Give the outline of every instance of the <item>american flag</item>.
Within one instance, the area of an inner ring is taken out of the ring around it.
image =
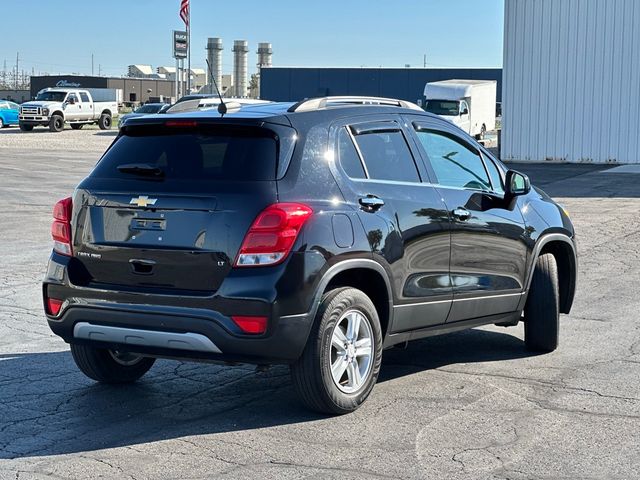
[[[189,0],[181,0],[179,14],[181,18],[185,24],[185,26],[189,26]]]

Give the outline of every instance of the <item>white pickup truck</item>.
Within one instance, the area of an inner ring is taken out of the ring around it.
[[[493,80],[467,80],[453,79],[449,80],[426,83],[424,91],[425,103],[425,110],[438,115],[450,121],[469,134],[479,139],[484,138],[485,133],[495,129],[496,109],[496,92],[497,82]]]
[[[21,105],[19,116],[19,126],[22,131],[31,131],[36,125],[48,126],[51,132],[59,132],[63,130],[65,122],[69,124],[72,129],[80,129],[87,124],[97,124],[103,131],[111,128],[113,115],[117,114],[118,105],[114,95],[113,100],[101,101],[94,101],[91,91],[87,90],[63,88],[48,88],[40,91],[34,101],[26,102]],[[110,96],[108,91],[104,99]]]

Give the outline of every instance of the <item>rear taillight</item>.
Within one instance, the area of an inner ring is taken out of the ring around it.
[[[261,212],[255,220],[246,235],[235,262],[235,267],[265,266],[278,264],[287,257],[304,223],[309,219],[313,212],[309,206],[296,203],[277,203],[271,205]]]
[[[51,232],[54,243],[54,251],[63,255],[72,256],[71,237],[71,225],[72,199],[68,197],[57,202],[54,207],[53,214],[54,219],[51,228]]]
[[[58,299],[48,298],[46,300],[46,311],[49,315],[56,316],[59,314],[63,301]]]
[[[231,316],[232,319],[237,326],[241,329],[243,333],[252,334],[261,334],[266,331],[267,321],[267,317],[249,316]]]

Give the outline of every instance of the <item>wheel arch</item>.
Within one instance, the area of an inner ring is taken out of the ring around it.
[[[55,110],[55,111],[51,113],[49,119],[51,119],[54,115],[58,115],[62,117],[64,121],[65,118],[64,113],[60,110]]]
[[[538,257],[543,254],[549,253],[553,255],[556,261],[558,269],[559,294],[560,300],[559,308],[561,313],[569,314],[573,303],[577,281],[577,257],[575,245],[571,238],[566,235],[557,233],[549,233],[541,236],[536,243],[529,265],[526,286],[527,295],[523,296],[521,307],[524,307],[531,284],[536,262]]]
[[[102,109],[101,115],[108,114],[106,115],[113,116],[111,110],[109,109],[104,109],[103,111]]]
[[[347,286],[359,289],[369,296],[377,310],[380,320],[383,337],[385,337],[392,320],[393,311],[392,306],[393,297],[390,282],[386,271],[381,265],[373,260],[365,259],[348,259],[335,264],[326,271],[319,284],[312,309],[312,318],[314,318],[323,295],[328,291],[335,288]]]

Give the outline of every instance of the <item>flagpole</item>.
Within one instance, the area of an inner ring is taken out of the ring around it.
[[[187,18],[188,20],[187,25],[188,47],[188,62],[187,83],[187,94],[191,94],[191,50],[190,27],[191,24],[190,19],[190,3],[187,12]]]

